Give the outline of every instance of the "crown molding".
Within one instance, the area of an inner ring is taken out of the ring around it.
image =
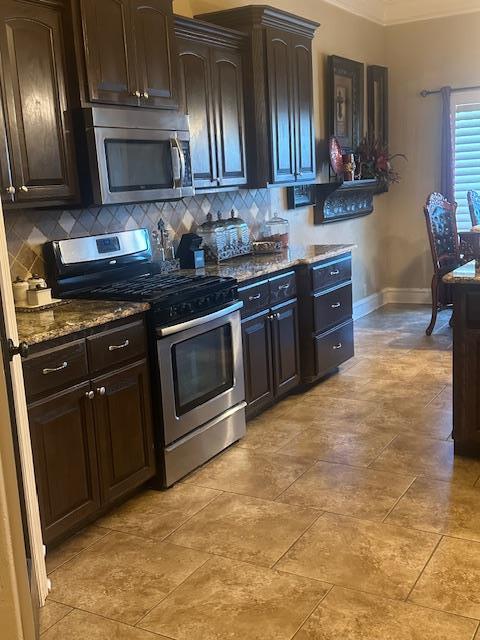
[[[385,26],[385,9],[384,0],[324,0],[329,4],[333,5],[357,16],[362,17],[381,25]]]
[[[385,8],[385,23],[387,26],[411,22],[435,19],[467,14],[469,13],[480,12],[479,0],[445,0],[423,0],[423,2],[418,2],[418,0],[384,0]]]
[[[383,26],[389,26],[406,23],[480,12],[479,0],[432,0],[393,0],[326,0],[326,2],[348,12],[364,18]]]

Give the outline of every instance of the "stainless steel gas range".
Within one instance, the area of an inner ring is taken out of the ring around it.
[[[163,486],[169,486],[240,438],[245,434],[245,401],[240,315],[242,302],[238,300],[236,280],[203,275],[163,274],[151,260],[152,254],[148,231],[140,229],[112,234],[56,241],[47,245],[47,260],[55,293],[58,297],[147,302],[152,306],[148,317],[152,385],[156,418],[156,438],[158,469]]]

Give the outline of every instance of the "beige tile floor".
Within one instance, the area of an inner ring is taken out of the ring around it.
[[[427,307],[388,306],[356,323],[356,357],[337,374],[301,395],[290,397],[249,424],[247,437],[167,492],[145,491],[47,555],[48,567],[53,589],[41,616],[43,640],[383,640],[480,640],[480,462],[454,457],[451,436],[451,335],[447,314],[442,314],[435,335],[429,339],[423,334],[428,321]]]

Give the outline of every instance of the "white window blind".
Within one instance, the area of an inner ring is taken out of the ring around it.
[[[455,198],[458,204],[457,215],[457,222],[459,231],[471,229],[471,222],[467,198],[467,192],[471,190],[480,191],[480,95],[476,94],[475,98],[476,102],[462,103],[458,102],[455,106],[455,162],[454,166]]]

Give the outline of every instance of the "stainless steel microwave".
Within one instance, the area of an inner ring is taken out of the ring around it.
[[[148,110],[97,107],[83,110],[90,169],[90,198],[94,204],[100,205],[178,199],[194,194],[190,150],[190,137],[187,118],[175,112],[163,112]]]

